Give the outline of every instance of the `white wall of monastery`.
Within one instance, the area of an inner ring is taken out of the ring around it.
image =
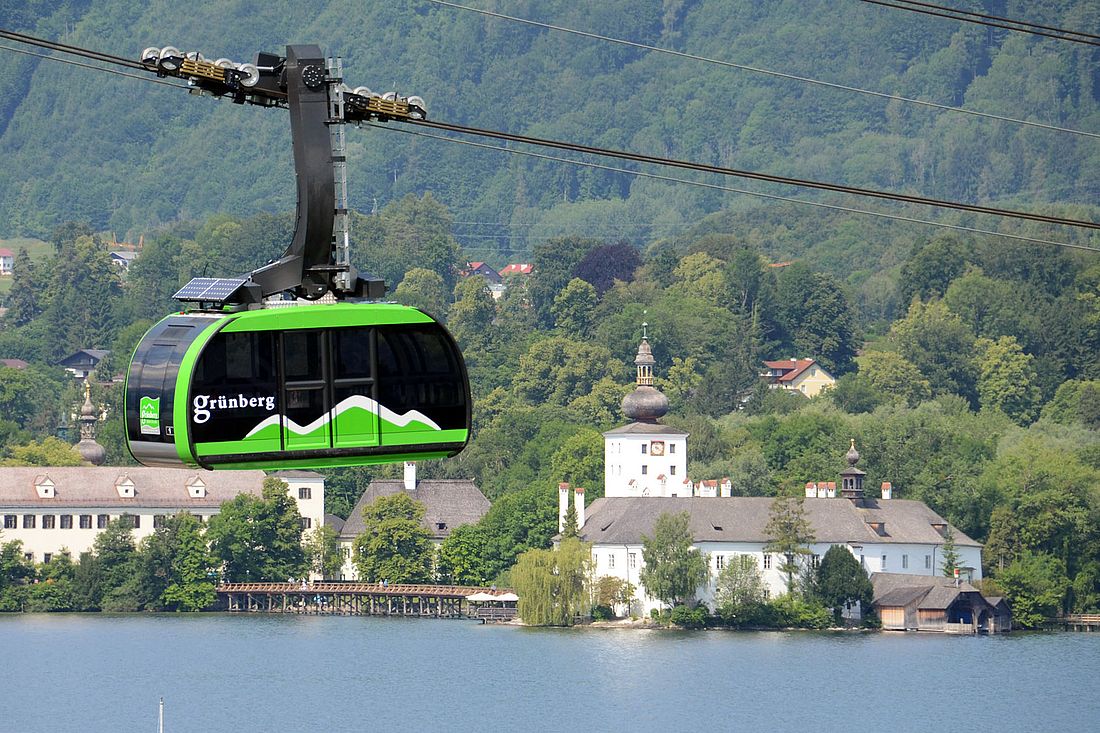
[[[667,496],[690,496],[683,483],[687,476],[687,443],[685,435],[661,434],[637,434],[615,433],[605,437],[605,496],[612,497]]]

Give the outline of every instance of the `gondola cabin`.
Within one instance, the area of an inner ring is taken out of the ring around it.
[[[242,468],[313,468],[372,464],[451,456],[462,450],[469,438],[471,401],[465,365],[455,341],[441,324],[417,309],[395,304],[335,304],[231,312],[195,311],[168,316],[154,326],[139,343],[130,366],[125,389],[125,425],[128,447],[135,460],[147,466],[187,466],[211,469]]]

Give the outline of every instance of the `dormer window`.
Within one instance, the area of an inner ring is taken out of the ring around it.
[[[38,498],[47,499],[56,498],[55,489],[55,485],[48,475],[41,475],[35,478],[35,487]]]
[[[116,490],[120,498],[134,498],[135,494],[135,486],[133,481],[126,475],[120,475],[115,483]]]
[[[884,522],[868,522],[868,524],[873,531],[879,536],[887,536]]]
[[[942,536],[940,537],[945,536],[947,528],[946,523],[935,523],[935,522],[930,525]]]
[[[188,496],[191,498],[205,498],[207,493],[205,484],[200,477],[195,476],[188,481],[187,486]]]

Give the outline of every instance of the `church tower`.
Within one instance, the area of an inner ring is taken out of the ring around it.
[[[622,400],[622,412],[631,423],[604,433],[605,441],[605,497],[652,497],[691,496],[692,492],[687,483],[687,432],[661,424],[659,419],[667,413],[669,406],[667,397],[654,387],[653,367],[655,362],[646,333],[648,324],[643,323],[643,335],[635,360],[637,369],[636,388]]]

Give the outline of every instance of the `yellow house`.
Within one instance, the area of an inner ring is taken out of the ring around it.
[[[814,397],[835,384],[835,378],[823,367],[813,359],[792,359],[764,362],[765,370],[760,376],[767,381],[770,387],[796,391],[808,397]]]

